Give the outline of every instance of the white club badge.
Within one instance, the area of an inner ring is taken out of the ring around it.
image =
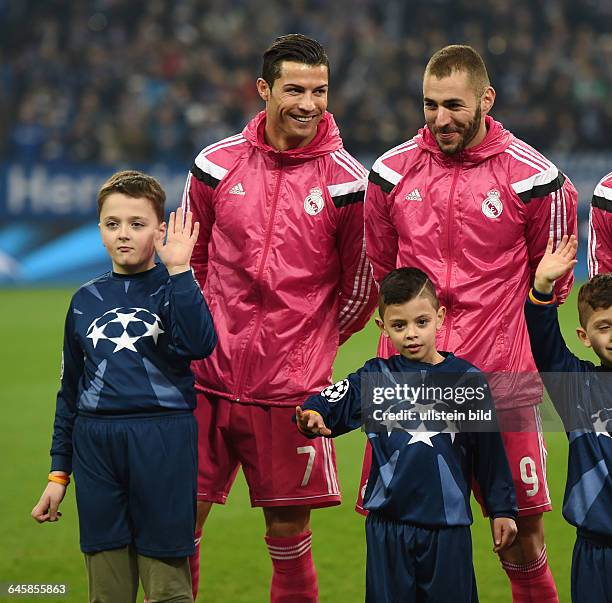
[[[305,198],[304,203],[304,208],[307,214],[312,216],[316,215],[321,212],[324,206],[323,192],[320,188],[316,187],[311,189],[310,190],[310,194]]]
[[[482,204],[482,211],[485,216],[491,219],[495,219],[500,217],[503,211],[503,205],[501,200],[499,191],[493,189],[488,192],[486,197]]]

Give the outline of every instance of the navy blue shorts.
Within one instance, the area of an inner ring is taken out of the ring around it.
[[[133,544],[138,553],[152,557],[185,557],[194,553],[194,535],[196,511],[197,457],[197,425],[192,413],[188,412],[119,416],[96,416],[79,414],[75,422],[73,436],[73,468],[79,517],[81,550],[86,554],[113,549]]]
[[[579,533],[574,546],[572,562],[571,589],[572,603],[612,603],[612,539],[603,537],[599,538],[595,535],[583,535]]]
[[[371,511],[366,520],[367,560],[366,571],[366,603],[478,603],[475,577],[472,562],[472,548],[470,526],[462,526],[436,529],[424,528],[406,523],[387,520]]]

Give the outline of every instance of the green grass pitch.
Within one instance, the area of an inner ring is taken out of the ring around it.
[[[38,525],[28,515],[45,485],[49,462],[48,453],[59,373],[63,322],[71,291],[63,290],[0,290],[2,311],[0,315],[2,388],[0,453],[3,465],[0,492],[0,583],[67,583],[70,595],[60,599],[46,597],[47,601],[86,601],[87,586],[84,564],[78,545],[78,526],[72,486],[62,506],[63,516],[59,523]],[[264,522],[261,511],[249,508],[244,480],[241,473],[225,507],[215,505],[205,529],[199,602],[251,603],[267,601],[270,563],[263,541]],[[344,495],[343,506],[313,512],[314,554],[318,570],[321,602],[353,603],[363,601],[365,549],[363,519],[352,511],[359,478],[364,441],[362,432],[356,432],[336,440],[341,487]],[[567,441],[564,433],[548,433],[548,478],[555,509],[545,518],[549,557],[563,603],[569,602],[569,577],[574,531],[561,517],[561,504],[566,472]],[[493,552],[488,524],[475,510],[474,541],[475,563],[481,602],[510,602],[507,580]],[[377,335],[372,324],[341,349],[335,367],[335,377],[341,378],[375,354]],[[563,331],[570,345],[583,357],[589,357],[584,348],[580,350],[573,331],[577,321],[575,307],[576,286],[572,297],[562,310]],[[19,597],[20,601],[41,600]]]

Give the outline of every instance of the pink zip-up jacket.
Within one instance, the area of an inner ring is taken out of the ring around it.
[[[371,267],[365,254],[363,205],[368,172],[345,150],[332,114],[324,113],[314,140],[305,147],[280,152],[264,143],[265,112],[260,113],[238,134],[205,148],[196,158],[185,187],[183,207],[192,211],[200,226],[200,235],[192,257],[192,266],[210,308],[218,336],[218,345],[207,361],[192,363],[198,389],[241,402],[280,406],[294,405],[331,384],[332,365],[338,346],[366,324],[376,302]]]
[[[590,278],[597,274],[612,272],[612,171],[599,182],[595,188],[591,203],[589,225],[588,252],[588,272]]]
[[[392,269],[402,266],[415,266],[430,276],[448,313],[437,340],[438,349],[449,351],[468,360],[486,373],[508,373],[494,389],[498,408],[533,405],[541,401],[542,388],[538,380],[524,379],[524,373],[536,372],[523,311],[524,303],[549,236],[557,243],[565,233],[576,233],[577,192],[569,179],[541,154],[503,128],[500,123],[486,116],[487,135],[479,145],[450,156],[443,154],[427,128],[422,128],[417,136],[382,155],[374,164],[369,176],[365,210],[367,249],[377,282]],[[573,276],[569,275],[556,284],[556,294],[562,302],[571,288]],[[381,343],[379,350],[382,355],[389,355],[388,343]]]

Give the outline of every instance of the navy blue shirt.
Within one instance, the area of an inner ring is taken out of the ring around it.
[[[409,360],[398,354],[388,359],[374,358],[344,380],[329,387],[320,394],[308,398],[302,408],[319,411],[334,437],[364,425],[372,450],[372,464],[364,499],[364,508],[390,519],[430,527],[467,526],[471,524],[470,494],[473,474],[479,483],[487,511],[491,517],[515,517],[517,513],[516,500],[512,478],[500,434],[496,429],[495,412],[486,380],[482,373],[465,360],[446,353],[444,362],[434,365]],[[493,419],[484,431],[471,433],[469,421],[445,422],[421,420],[421,412],[438,411],[449,406],[437,400],[428,406],[394,399],[385,407],[408,411],[418,409],[417,417],[408,431],[405,422],[392,420],[384,425],[371,419],[377,419],[375,404],[370,404],[371,392],[369,383],[393,387],[409,373],[425,386],[445,384],[456,388],[482,388],[485,397],[477,403],[478,409],[489,412]]]
[[[569,439],[568,475],[564,497],[563,514],[566,520],[577,528],[608,537],[612,536],[612,479],[610,473],[612,466],[612,369],[582,360],[573,355],[567,347],[560,330],[556,305],[537,305],[528,300],[524,308],[534,358],[553,403],[563,422]],[[543,302],[552,298],[534,290],[534,296]]]
[[[58,393],[51,453],[52,459],[51,470],[72,471],[72,428],[78,412],[107,414],[146,413],[161,411],[183,411],[195,408],[194,378],[190,370],[191,360],[204,358],[212,352],[216,343],[216,336],[209,310],[191,271],[169,276],[165,266],[159,264],[150,270],[132,275],[125,275],[109,272],[81,286],[72,298],[65,323],[62,363],[61,387]]]

